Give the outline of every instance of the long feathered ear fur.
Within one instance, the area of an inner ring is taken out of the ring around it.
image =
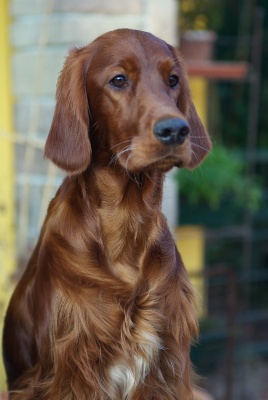
[[[181,91],[178,100],[178,107],[185,116],[187,120],[190,127],[190,139],[192,147],[192,154],[190,162],[187,166],[188,168],[192,169],[199,165],[207,154],[210,152],[212,146],[210,138],[201,120],[198,115],[195,107],[191,98],[191,94],[189,86],[188,79],[187,69],[185,63],[179,50],[169,46],[181,71],[180,81],[181,85]]]
[[[88,66],[88,48],[73,49],[67,58],[58,80],[56,95],[56,105],[52,123],[45,147],[45,157],[53,161],[57,166],[71,174],[77,174],[85,170],[90,163],[91,155],[91,147],[89,137],[89,114],[86,83],[86,77]]]

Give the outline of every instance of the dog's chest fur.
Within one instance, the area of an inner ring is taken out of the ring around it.
[[[159,311],[155,310],[149,293],[138,296],[135,302],[135,310],[130,318],[127,313],[120,332],[120,346],[122,346],[122,356],[115,360],[109,368],[108,373],[113,386],[117,387],[123,399],[128,399],[137,386],[143,383],[153,364],[157,362],[159,351],[163,346],[159,334],[161,320],[161,316],[157,317]]]
[[[136,353],[134,352],[130,355],[132,360],[119,360],[112,365],[109,370],[109,375],[113,386],[117,386],[119,390],[122,395],[122,399],[128,398],[133,390],[140,384],[143,383],[146,376],[150,369],[152,361],[156,356],[158,351],[158,344],[153,341],[152,342],[140,347]]]

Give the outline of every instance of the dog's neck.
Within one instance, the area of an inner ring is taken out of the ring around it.
[[[90,167],[83,174],[65,179],[50,207],[50,215],[54,216],[45,222],[43,236],[52,230],[64,235],[68,232],[74,247],[80,252],[88,248],[95,249],[98,245],[98,255],[112,274],[131,285],[135,284],[141,275],[145,255],[150,247],[155,245],[161,236],[160,232],[167,231],[167,223],[161,211],[161,205],[164,175],[160,170],[148,171],[134,175],[129,173],[119,166],[111,167],[94,165],[94,167]],[[74,228],[78,223],[80,227],[79,231]]]
[[[141,266],[146,249],[159,237],[158,232],[164,222],[161,210],[161,204],[164,174],[159,171],[146,171],[146,173],[132,174],[128,173],[120,167],[110,168],[94,168],[90,170],[88,180],[90,188],[94,190],[94,194],[97,206],[96,211],[100,226],[100,232],[105,250],[113,269],[117,268],[119,276],[127,280],[126,276],[133,281],[134,276]]]

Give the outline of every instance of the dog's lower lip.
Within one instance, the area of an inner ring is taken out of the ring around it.
[[[157,166],[159,167],[163,166],[163,167],[167,166],[176,165],[181,162],[178,158],[171,155],[164,158],[157,160],[150,164],[151,167]]]

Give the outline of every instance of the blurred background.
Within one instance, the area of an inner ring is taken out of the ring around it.
[[[87,44],[104,32],[121,27],[150,31],[170,43],[181,48],[187,63],[193,97],[200,116],[211,135],[214,147],[204,163],[194,171],[175,171],[167,177],[164,203],[163,207],[192,280],[200,297],[199,315],[201,332],[199,341],[192,346],[192,361],[198,373],[203,377],[199,383],[216,400],[268,400],[268,116],[268,4],[265,0],[81,0],[1,0],[0,8],[0,330],[8,300],[34,246],[49,202],[64,175],[50,163],[43,159],[43,148],[53,115],[56,81],[69,48]],[[5,391],[5,377],[3,367],[0,362],[0,393]]]

